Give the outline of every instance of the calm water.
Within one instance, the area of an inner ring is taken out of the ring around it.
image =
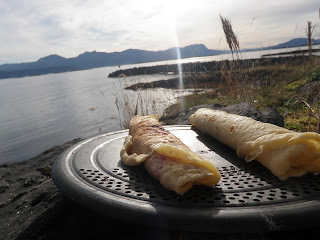
[[[120,80],[107,78],[108,74],[118,68],[112,67],[107,67],[90,70],[21,78],[0,80],[0,163],[4,163],[22,161],[32,157],[50,147],[61,144],[78,137],[85,138],[104,132],[116,131],[121,129],[119,122],[117,109],[115,103],[115,96],[114,92],[119,91],[121,95],[118,85]],[[154,91],[144,91],[145,94],[159,102],[158,111],[163,110],[167,105],[173,102],[178,92],[161,89]],[[142,77],[137,78],[142,81],[168,78],[168,76],[156,76]],[[137,94],[131,90],[127,95],[133,97]],[[163,104],[163,97],[170,100]],[[130,83],[135,82],[131,78]],[[127,80],[121,79],[122,82]]]
[[[86,138],[104,132],[111,132],[121,129],[119,122],[118,113],[115,103],[115,92],[121,92],[121,85],[138,81],[151,81],[173,77],[166,75],[141,76],[127,79],[112,79],[107,77],[109,73],[115,71],[119,67],[106,67],[89,70],[20,78],[6,79],[0,80],[0,164],[22,161],[34,156],[55,145],[59,145],[75,138]],[[157,89],[157,90],[142,91],[141,94],[156,102],[158,112],[162,111],[169,105],[174,102],[179,93],[172,90]],[[216,56],[182,59],[181,62],[209,61],[216,60],[231,59],[230,54]],[[177,63],[176,60],[121,66],[125,68]],[[243,53],[243,58],[259,58],[261,54],[276,52],[274,51]],[[134,99],[138,93],[125,91],[125,93]]]

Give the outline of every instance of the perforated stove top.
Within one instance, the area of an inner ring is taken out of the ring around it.
[[[264,232],[268,231],[298,229],[320,225],[320,176],[315,174],[308,174],[299,178],[292,178],[285,181],[281,181],[256,161],[247,163],[242,159],[237,158],[235,151],[216,141],[212,138],[204,135],[189,126],[170,126],[165,128],[177,136],[196,153],[213,162],[220,172],[222,177],[219,183],[213,187],[195,186],[185,194],[181,196],[162,187],[158,181],[150,176],[145,170],[143,166],[129,167],[122,164],[119,154],[128,131],[121,131],[97,136],[78,143],[67,150],[55,161],[52,173],[52,177],[59,190],[66,196],[84,206],[92,209],[104,215],[121,219],[126,223],[137,223],[181,230],[209,232]]]

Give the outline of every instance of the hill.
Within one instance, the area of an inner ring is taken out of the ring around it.
[[[227,52],[222,50],[211,50],[201,43],[180,48],[172,48],[162,51],[150,51],[135,49],[130,49],[120,52],[114,52],[110,53],[93,51],[94,52],[85,52],[74,58],[65,58],[55,54],[44,57],[35,62],[12,64],[6,64],[0,65],[0,79],[7,78],[30,76],[52,73],[90,69],[99,67],[123,65],[126,64],[133,64],[137,63],[177,59],[177,51],[180,51],[181,58],[215,55],[221,54]]]
[[[91,52],[85,52],[76,57],[71,58],[67,58],[54,54],[41,58],[34,62],[11,64],[6,64],[0,65],[0,79],[39,75],[51,73],[56,73],[88,69],[109,66],[115,66],[129,64],[177,59],[177,52],[179,52],[182,59],[183,58],[217,55],[231,52],[227,50],[214,50],[208,49],[204,44],[196,44],[180,48],[171,48],[166,50],[156,51],[150,51],[135,49],[128,49],[124,51],[107,53],[108,52],[99,52],[95,51]],[[263,49],[272,49],[290,47],[294,47],[306,45],[306,38],[296,38],[284,43],[273,46],[262,48]],[[245,49],[241,51],[251,51],[262,50],[257,48],[255,49]],[[320,44],[320,39],[314,40],[314,44]]]
[[[250,51],[265,50],[276,49],[287,48],[296,47],[307,46],[307,38],[294,38],[296,39],[292,39],[286,42],[271,46],[259,48],[256,48],[244,49],[241,51]],[[314,39],[313,41],[313,45],[317,45],[320,44],[320,39]]]
[[[293,39],[287,42],[283,43],[270,47],[271,49],[288,48],[293,47],[306,46],[307,44],[307,38],[295,38],[297,39]],[[313,45],[315,45],[320,44],[320,39],[317,39],[313,40]]]

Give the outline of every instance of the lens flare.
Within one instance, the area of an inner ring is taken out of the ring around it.
[[[176,46],[177,59],[178,71],[179,81],[178,88],[179,96],[180,108],[180,112],[183,112],[185,109],[185,103],[183,93],[184,88],[183,75],[183,67],[181,61],[181,54],[179,45]]]
[[[176,56],[178,68],[178,76],[179,80],[178,87],[178,91],[180,106],[180,112],[184,112],[185,108],[185,102],[183,94],[184,87],[183,72],[183,67],[181,59],[181,53],[180,48],[178,35],[176,26],[176,22],[174,13],[171,8],[170,10],[172,11],[168,11],[168,19],[170,19],[170,20],[169,24],[171,28],[171,32],[176,50]]]

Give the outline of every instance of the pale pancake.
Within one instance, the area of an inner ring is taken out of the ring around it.
[[[312,132],[295,132],[272,124],[259,122],[251,118],[228,113],[223,111],[201,108],[191,115],[189,119],[191,123],[202,132],[213,137],[224,144],[236,150],[238,157],[243,158],[248,162],[255,159],[265,166],[276,176],[285,181],[288,177],[296,177],[301,176],[309,172],[316,173],[320,173],[320,135]]]

